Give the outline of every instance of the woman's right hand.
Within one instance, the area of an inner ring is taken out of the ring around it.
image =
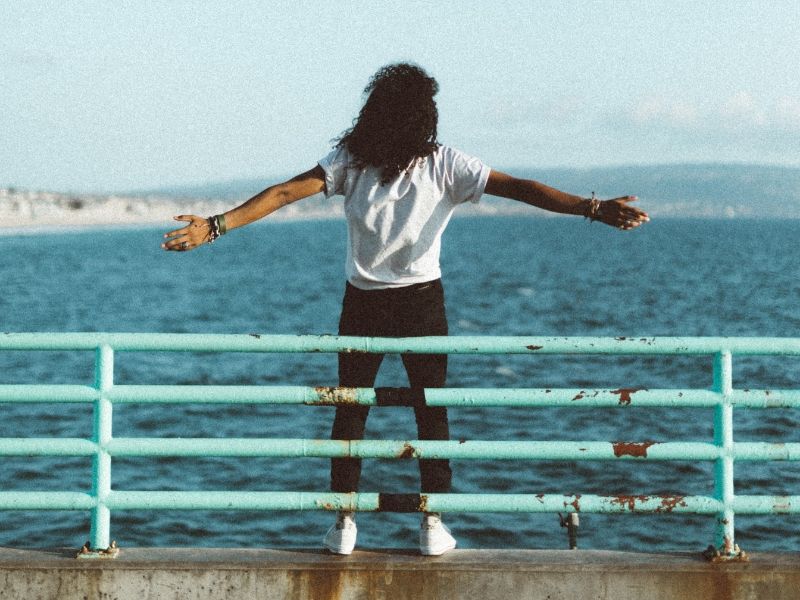
[[[160,245],[164,250],[177,251],[183,251],[192,250],[202,245],[210,240],[210,226],[206,218],[194,215],[181,215],[173,217],[177,221],[182,221],[190,223],[182,228],[165,234],[164,237],[168,240]]]

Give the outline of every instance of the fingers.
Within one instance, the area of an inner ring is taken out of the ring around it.
[[[188,227],[185,227],[180,229],[172,231],[163,235],[164,238],[171,238],[188,233]]]
[[[198,247],[204,243],[206,235],[199,230],[207,226],[207,222],[204,218],[194,215],[179,215],[172,218],[177,221],[187,222],[190,224],[178,229],[173,230],[163,235],[167,241],[161,244],[161,248],[165,250],[181,251],[190,250]]]
[[[639,199],[635,196],[624,196],[607,201],[603,203],[603,222],[611,226],[624,230],[630,230],[650,220],[648,215],[644,211],[626,204]]]
[[[184,251],[196,248],[197,246],[191,243],[187,235],[181,235],[161,244],[162,249],[170,251]]]

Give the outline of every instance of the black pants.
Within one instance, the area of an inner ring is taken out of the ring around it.
[[[443,288],[440,279],[429,282],[393,289],[364,291],[347,284],[339,327],[339,335],[393,337],[436,336],[447,335],[448,330],[445,312]],[[416,389],[444,387],[446,382],[447,354],[403,354],[402,359],[411,387]],[[338,362],[339,385],[347,387],[373,387],[384,354],[341,353]],[[369,406],[357,405],[337,405],[330,439],[345,440],[362,440],[369,410]],[[414,408],[419,439],[448,440],[450,435],[446,407],[422,407]],[[451,472],[448,460],[437,459],[427,460],[419,460],[422,492],[450,492]],[[335,492],[357,492],[361,469],[361,460],[352,458],[336,458],[331,460],[331,489]]]

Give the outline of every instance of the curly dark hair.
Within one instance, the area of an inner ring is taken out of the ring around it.
[[[352,127],[344,132],[336,141],[336,147],[346,147],[353,157],[355,168],[370,166],[381,168],[381,183],[386,183],[424,157],[432,153],[439,145],[437,141],[438,111],[433,97],[438,91],[438,83],[421,68],[413,64],[399,63],[384,66],[375,73],[364,90],[368,97]]]

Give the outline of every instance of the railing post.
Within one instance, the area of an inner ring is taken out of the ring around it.
[[[723,503],[723,511],[717,514],[717,528],[714,548],[721,558],[732,558],[737,555],[738,549],[735,544],[734,529],[734,470],[733,447],[733,408],[730,398],[733,389],[732,378],[732,356],[730,351],[724,350],[714,355],[713,382],[714,391],[722,395],[720,402],[715,408],[714,439],[720,451],[720,456],[715,463],[715,497]]]
[[[110,510],[105,503],[111,490],[111,457],[107,450],[107,445],[112,439],[112,404],[105,394],[113,387],[114,351],[109,345],[102,345],[96,349],[95,370],[95,386],[99,393],[94,408],[93,431],[93,440],[97,445],[97,451],[93,463],[93,487],[92,491],[96,504],[92,511],[90,540],[91,548],[96,551],[107,549],[110,545]]]

